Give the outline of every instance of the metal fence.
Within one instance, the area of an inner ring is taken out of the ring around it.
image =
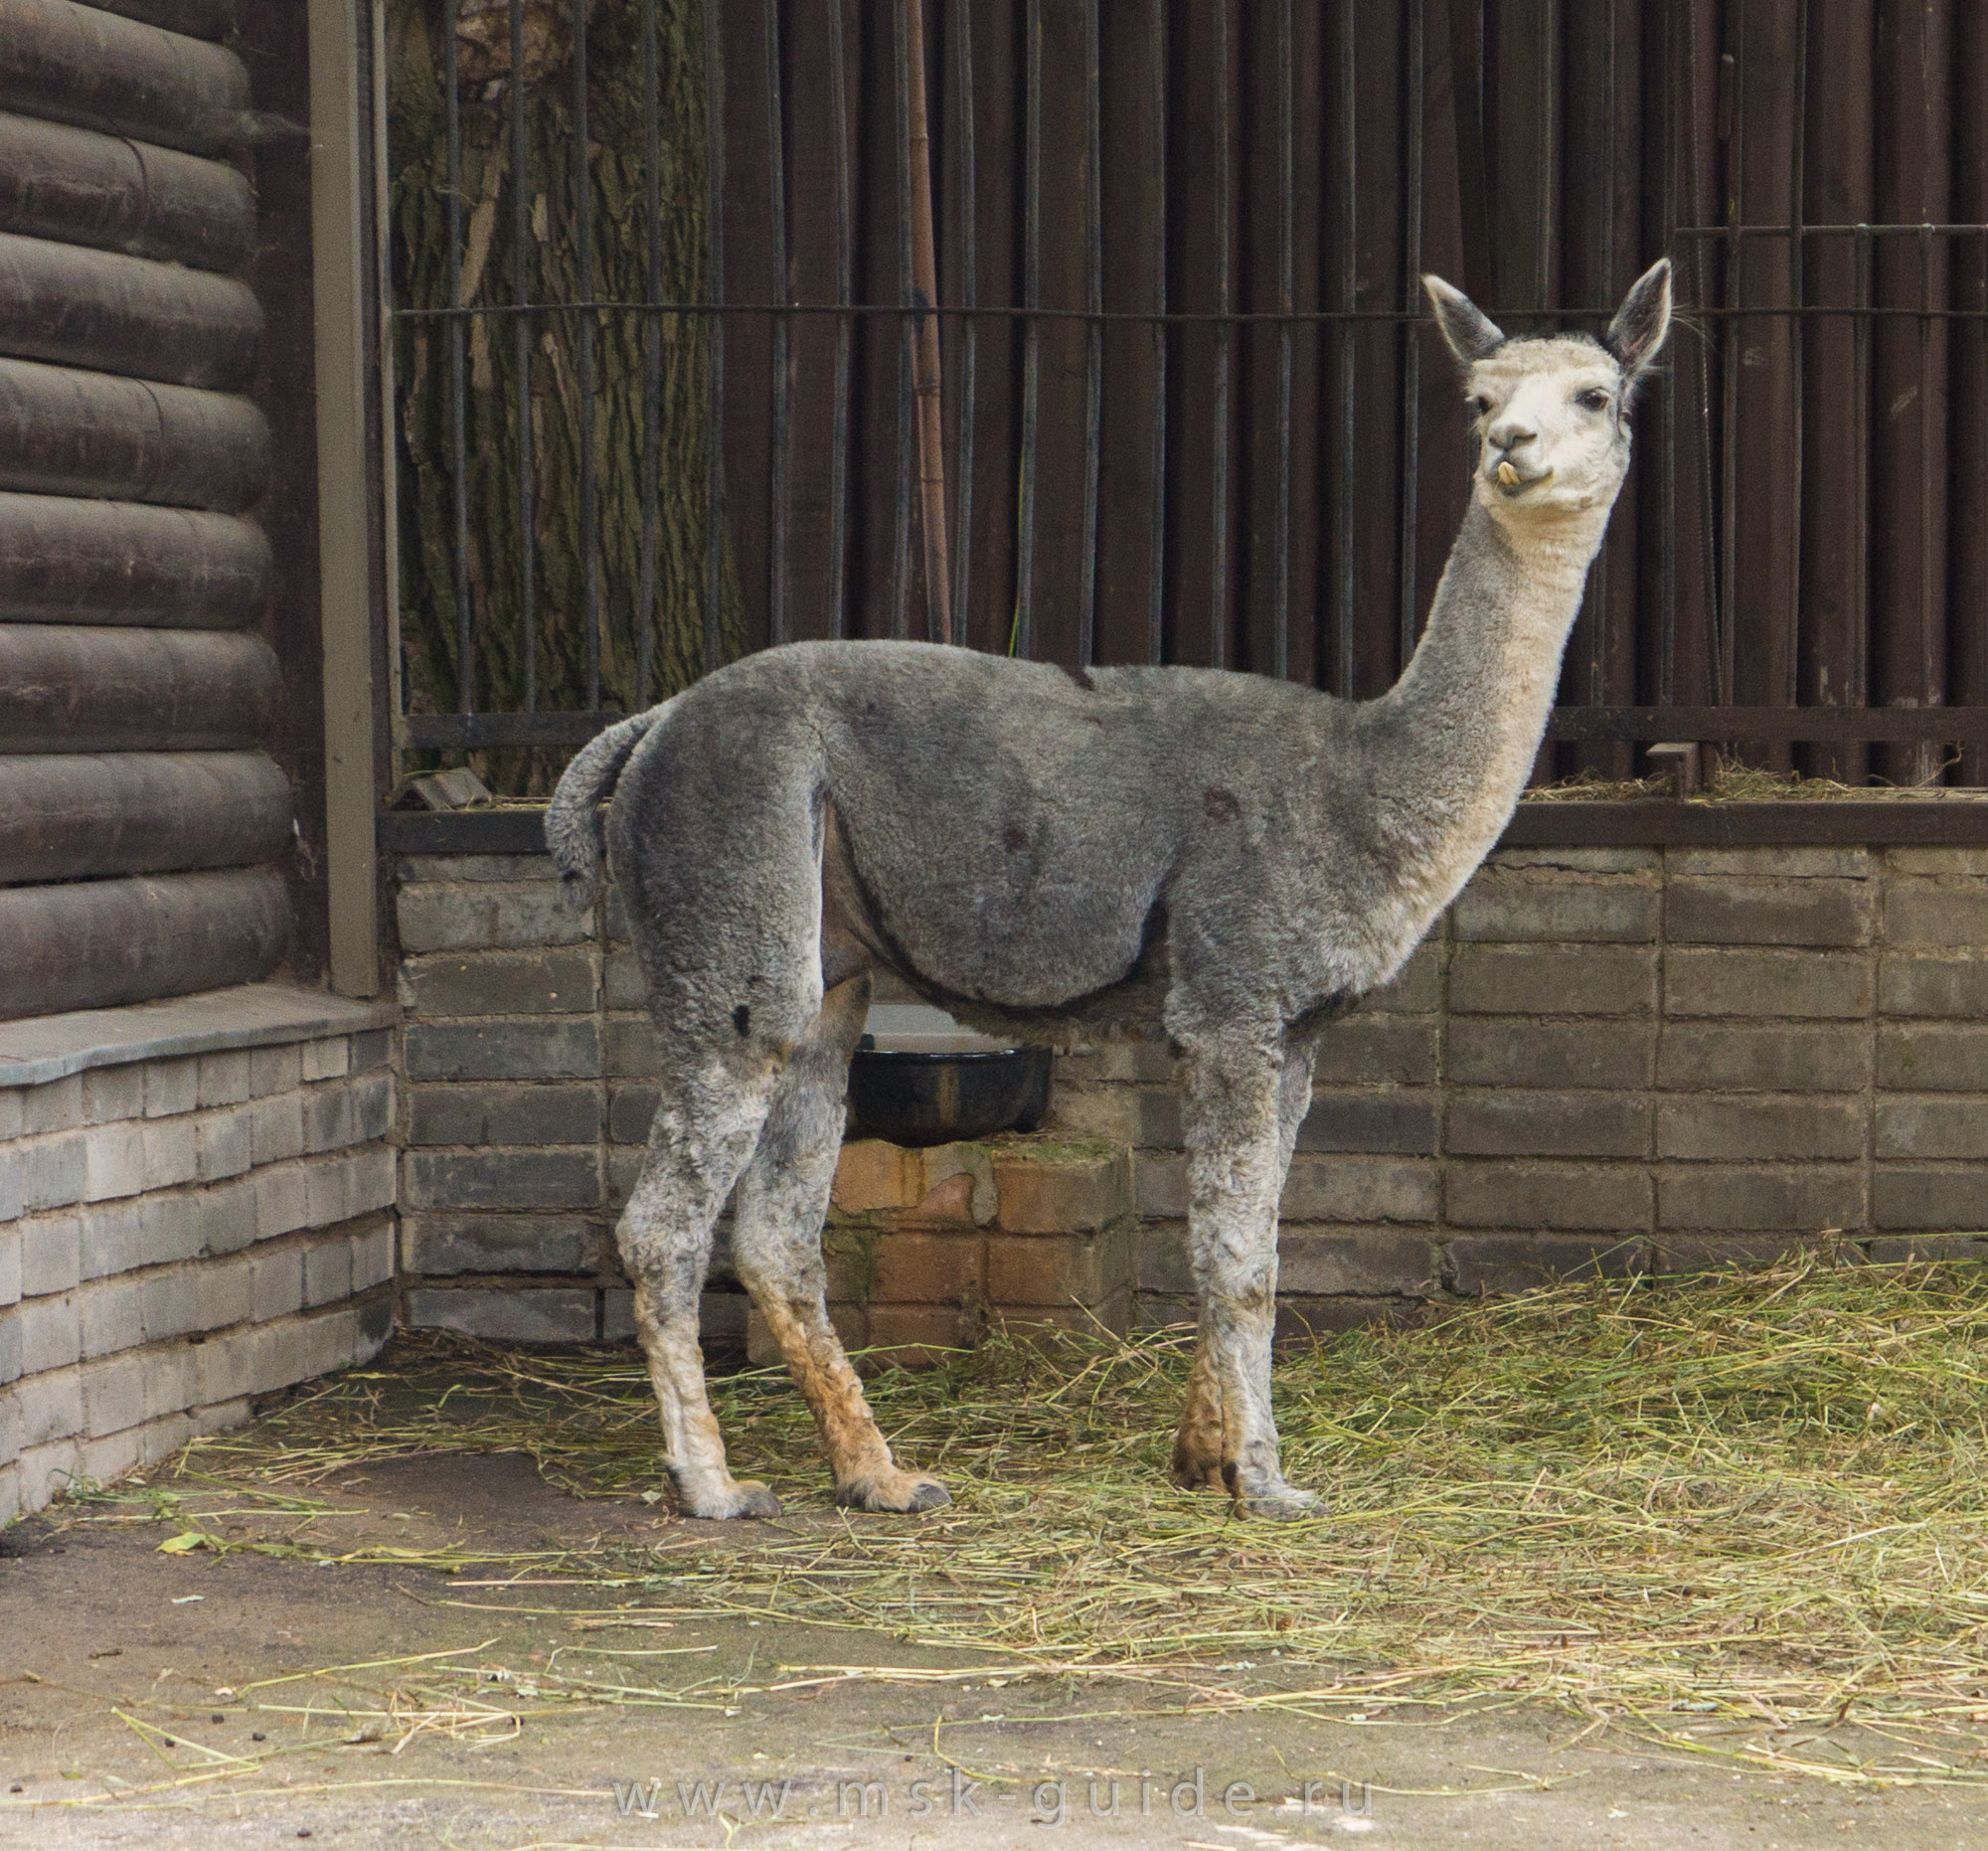
[[[1632,741],[1736,740],[1759,760],[1862,780],[1988,782],[1988,17],[1962,0],[702,0],[702,93],[709,128],[701,298],[662,290],[659,0],[424,0],[447,47],[447,299],[390,296],[398,327],[437,326],[457,376],[436,478],[451,482],[457,567],[467,573],[475,465],[460,413],[466,329],[501,329],[525,404],[558,371],[584,423],[576,468],[549,475],[521,419],[509,508],[521,699],[483,712],[473,588],[457,584],[455,711],[404,715],[402,745],[442,750],[579,744],[615,708],[661,697],[657,552],[669,522],[657,407],[665,341],[694,342],[703,358],[700,659],[723,659],[730,596],[747,648],[809,636],[932,636],[1059,662],[1190,661],[1286,676],[1355,697],[1384,690],[1410,652],[1465,496],[1464,415],[1415,281],[1427,269],[1459,281],[1508,329],[1601,326],[1627,284],[1658,252],[1674,255],[1686,317],[1638,422],[1638,456],[1570,647],[1546,771],[1633,769]],[[647,290],[605,300],[590,269],[600,151],[589,142],[589,33],[626,14],[640,65]],[[499,47],[511,168],[494,197],[510,251],[466,300],[457,37],[495,14]],[[548,602],[535,541],[554,498],[577,502],[582,569],[561,631],[563,702],[546,701]],[[592,424],[603,331],[620,319],[641,327],[645,416],[619,451]],[[640,483],[639,544],[607,558],[592,514],[604,469]],[[556,88],[577,121],[573,171],[532,175],[530,116]],[[559,295],[533,270],[546,195],[565,202],[579,255]],[[603,634],[620,626],[621,687],[602,682]]]

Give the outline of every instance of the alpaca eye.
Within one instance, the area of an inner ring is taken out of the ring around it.
[[[1598,412],[1606,409],[1609,403],[1609,396],[1606,391],[1599,389],[1589,389],[1577,395],[1577,404],[1589,410]]]
[[[1466,400],[1466,408],[1473,417],[1480,418],[1486,415],[1491,408],[1489,400],[1482,396],[1472,396]]]

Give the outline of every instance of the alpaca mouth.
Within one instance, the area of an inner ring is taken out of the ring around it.
[[[1495,471],[1495,479],[1500,492],[1509,498],[1516,498],[1532,488],[1542,485],[1553,478],[1555,471],[1550,467],[1531,475],[1524,474],[1508,459],[1500,461]]]

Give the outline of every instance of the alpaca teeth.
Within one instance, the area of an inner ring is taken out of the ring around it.
[[[1508,460],[1499,463],[1496,474],[1500,483],[1508,487],[1517,485],[1520,480],[1519,474],[1513,465]]]

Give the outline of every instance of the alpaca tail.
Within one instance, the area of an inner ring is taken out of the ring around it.
[[[665,717],[669,702],[609,727],[577,755],[562,777],[546,813],[545,833],[549,850],[561,873],[561,903],[575,911],[590,906],[597,895],[605,850],[603,821],[599,806],[611,793],[629,757],[649,732]]]

